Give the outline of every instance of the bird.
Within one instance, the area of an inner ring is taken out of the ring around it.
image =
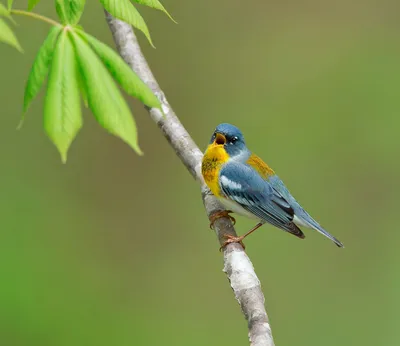
[[[217,218],[228,217],[234,222],[237,221],[229,214],[234,213],[259,221],[257,225],[241,236],[224,235],[225,241],[220,249],[231,243],[239,243],[245,248],[242,240],[266,223],[270,224],[303,240],[305,236],[300,227],[312,229],[322,234],[333,242],[339,247],[345,247],[339,240],[329,233],[316,221],[310,215],[296,200],[274,170],[267,165],[262,159],[247,148],[243,134],[237,126],[226,123],[218,125],[212,135],[209,143],[202,158],[201,171],[205,182],[213,194],[227,209],[216,213],[210,218],[210,227],[212,227]]]

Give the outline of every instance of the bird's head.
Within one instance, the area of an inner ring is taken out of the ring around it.
[[[217,147],[225,150],[231,159],[239,159],[243,158],[245,162],[250,154],[246,146],[242,132],[236,127],[230,124],[224,123],[217,126],[210,140],[210,146]]]

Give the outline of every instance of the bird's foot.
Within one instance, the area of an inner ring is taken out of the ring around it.
[[[218,219],[224,217],[226,217],[230,219],[234,226],[236,222],[235,218],[228,214],[233,213],[231,210],[224,210],[215,213],[211,215],[209,219],[210,221],[210,228],[213,229],[214,222]]]
[[[235,243],[239,243],[245,250],[245,246],[243,242],[242,242],[245,237],[246,236],[240,236],[238,237],[227,234],[226,234],[222,237],[226,239],[226,240],[222,245],[219,250],[222,251],[222,249],[226,247],[228,244]]]

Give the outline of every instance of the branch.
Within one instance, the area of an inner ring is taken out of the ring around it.
[[[201,174],[201,161],[203,155],[177,117],[159,86],[151,71],[145,58],[142,53],[136,37],[130,25],[113,17],[105,11],[107,21],[113,36],[117,49],[124,60],[152,90],[161,102],[165,118],[159,109],[153,108],[148,108],[150,116],[159,127],[173,149],[194,178],[201,184],[203,202],[209,218],[216,213],[224,209],[205,184]],[[249,258],[240,244],[230,244],[224,248],[224,269],[239,304],[248,323],[250,345],[255,346],[274,346],[270,325],[264,305],[264,298],[260,283]],[[229,218],[218,218],[213,225],[220,243],[224,242],[223,234],[237,235]]]

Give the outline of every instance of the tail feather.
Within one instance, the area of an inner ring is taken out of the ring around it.
[[[331,240],[339,247],[344,248],[344,245],[336,238],[328,232],[325,230],[319,225],[317,226],[311,227]]]
[[[295,216],[295,221],[298,225],[313,229],[317,231],[335,243],[335,245],[339,247],[344,248],[344,245],[336,238],[319,225],[317,222],[308,215],[308,217],[306,218]]]
[[[290,225],[290,231],[287,231],[291,234],[292,234],[297,237],[304,240],[305,236],[304,234],[296,224],[292,222]]]

